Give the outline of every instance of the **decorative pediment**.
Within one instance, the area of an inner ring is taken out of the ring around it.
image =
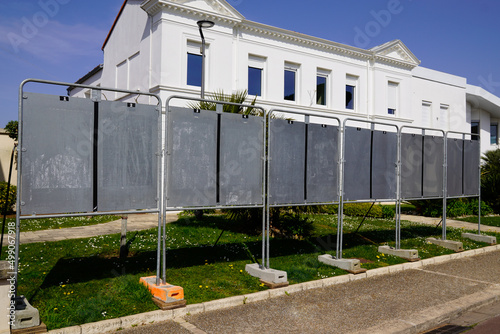
[[[142,4],[142,8],[151,14],[163,7],[178,7],[179,9],[183,9],[215,14],[231,18],[237,20],[242,20],[245,18],[225,0],[147,0]]]
[[[370,49],[374,54],[376,60],[378,60],[396,64],[397,63],[404,66],[409,67],[415,67],[421,64],[419,59],[399,40],[394,40],[379,46]]]

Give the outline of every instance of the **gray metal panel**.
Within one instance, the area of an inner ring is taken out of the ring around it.
[[[443,197],[443,175],[444,153],[444,138],[435,136],[424,136],[424,151],[423,166],[424,170],[423,185],[423,197]]]
[[[307,162],[307,202],[313,203],[332,202],[336,202],[339,200],[338,193],[338,162],[339,158],[338,145],[338,132],[339,130],[337,126],[323,126],[319,124],[308,124],[308,131]]]
[[[462,186],[463,168],[463,156],[462,158],[463,150],[463,140],[456,139],[447,139],[447,196],[450,197],[463,196]]]
[[[464,143],[464,195],[470,196],[475,195],[479,195],[479,177],[480,155],[480,141],[476,140],[466,140]]]
[[[217,114],[213,111],[202,110],[197,114],[192,109],[172,108],[168,114],[169,122],[169,130],[167,134],[169,138],[169,160],[168,169],[169,181],[167,193],[167,206],[174,207],[216,206],[216,178],[217,130]]]
[[[263,184],[262,180],[263,170],[263,117],[248,116],[246,119],[240,114],[234,114],[225,113],[221,114],[220,157],[220,205],[263,205]]]
[[[353,127],[345,127],[345,140],[344,185],[344,201],[363,200],[370,199],[370,174],[371,168],[370,164],[371,154],[371,130]]]
[[[396,171],[397,161],[397,152],[398,138],[397,133],[381,131],[373,131],[372,164],[372,192],[371,197],[374,199],[397,199],[397,175]]]
[[[401,134],[401,195],[402,199],[419,198],[422,196],[422,172],[423,168],[422,149],[422,136],[414,134]]]
[[[24,93],[27,98],[23,100],[22,140],[21,193],[21,214],[25,215],[34,213],[38,214],[84,212],[92,212],[92,177],[93,173],[92,162],[93,113],[94,103],[88,99],[71,98],[67,101],[61,101],[59,96]]]
[[[158,158],[158,113],[155,106],[137,104],[133,107],[127,107],[127,103],[119,102],[101,101],[99,105],[98,142],[98,211],[118,211],[148,209],[157,208],[157,188],[159,184],[157,174]]]
[[[305,170],[305,124],[298,122],[291,124],[286,120],[278,119],[271,119],[269,126],[271,136],[269,144],[271,159],[269,163],[269,177],[270,196],[269,200],[270,204],[297,204],[305,202],[304,194]]]

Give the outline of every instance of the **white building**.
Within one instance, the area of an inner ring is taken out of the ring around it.
[[[500,99],[479,87],[468,85],[465,78],[421,67],[418,59],[401,41],[397,40],[366,50],[247,20],[224,0],[127,0],[123,5],[103,45],[104,62],[78,81],[78,83],[157,93],[165,102],[172,94],[199,97],[201,81],[201,44],[197,21],[208,20],[215,22],[215,27],[204,30],[207,44],[207,92],[221,90],[226,93],[248,89],[250,95],[257,95],[258,104],[267,108],[280,108],[337,114],[340,118],[352,117],[411,126],[442,129],[446,131],[480,132],[483,152],[498,148],[498,122],[500,118]],[[89,91],[69,88],[70,96],[90,97]],[[122,94],[115,94],[111,99],[128,99]]]

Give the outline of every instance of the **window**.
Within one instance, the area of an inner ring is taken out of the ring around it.
[[[476,134],[479,135],[479,128],[480,124],[479,121],[472,121],[471,124],[471,132],[472,134]]]
[[[441,104],[440,108],[439,121],[440,128],[445,131],[449,130],[448,129],[448,120],[449,110],[449,106],[444,104]]]
[[[116,67],[116,87],[120,89],[132,90],[133,89],[139,89],[141,86],[140,77],[140,65],[139,61],[140,57],[140,52],[138,52],[133,55],[120,63]],[[116,96],[121,96],[118,92]]]
[[[202,61],[203,59],[201,53],[201,43],[193,41],[187,41],[187,77],[186,81],[187,85],[192,86],[201,87],[202,77]],[[205,52],[208,53],[208,44]]]
[[[140,62],[139,63],[140,57],[140,53],[138,52],[129,58],[129,82],[128,89],[133,90],[137,90],[141,88],[141,81],[143,78],[143,73],[141,73]]]
[[[388,82],[388,114],[391,115],[395,115],[397,110],[398,110],[399,100],[399,84],[394,82]]]
[[[350,85],[346,85],[346,105],[345,103],[346,109],[354,110],[355,105],[354,100],[355,102],[355,88],[357,87]]]
[[[284,88],[284,99],[290,101],[296,101],[296,70],[286,68],[284,74],[284,81],[285,79]]]
[[[187,78],[187,84],[193,86],[201,87],[202,75],[202,56],[200,55],[188,53],[188,57]]]
[[[266,58],[258,56],[249,55],[248,66],[248,94],[256,96],[263,96],[264,86],[264,71],[266,62]]]
[[[347,75],[346,78],[346,87],[345,104],[345,108],[351,110],[355,110],[357,106],[356,100],[357,98],[356,93],[357,95],[356,89],[357,85],[358,77]]]
[[[492,123],[490,126],[490,139],[491,145],[498,145],[498,123]]]
[[[117,65],[116,70],[116,87],[119,89],[128,89],[128,71],[127,60],[124,61]]]
[[[432,102],[424,101],[422,101],[422,105],[421,116],[422,123],[421,126],[424,127],[428,127],[432,128],[432,118],[431,120],[432,114],[431,116],[432,110]]]
[[[262,96],[262,74],[263,70],[259,68],[252,67],[248,67],[248,93],[249,95]]]
[[[327,91],[327,75],[319,74],[317,76],[316,98],[316,104],[326,106],[327,103],[326,99]]]

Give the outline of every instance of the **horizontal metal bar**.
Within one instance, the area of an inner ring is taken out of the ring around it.
[[[481,196],[478,194],[474,195],[467,195],[459,196],[447,197],[447,199],[452,199],[469,198],[478,198]]]
[[[395,198],[393,199],[366,199],[362,200],[346,201],[342,202],[345,204],[360,203],[369,203],[376,202],[374,203],[387,202],[395,202],[399,199]]]
[[[419,197],[403,198],[402,196],[401,200],[404,201],[421,200],[428,200],[439,199],[443,199],[443,196],[439,197]]]
[[[99,87],[74,83],[70,83],[54,81],[38,79],[34,79],[30,78],[25,80],[21,84],[21,89],[23,89],[26,84],[31,82],[34,83],[50,84],[53,85],[66,86],[78,88],[86,88],[94,90],[112,91],[114,92],[125,93],[135,95],[144,95],[154,97],[158,100],[158,106],[161,106],[162,104],[161,98],[156,94],[147,92],[135,91],[120,89],[108,87]],[[118,102],[120,101],[115,101]]]
[[[230,102],[202,99],[203,98],[188,97],[176,95],[170,97],[169,98],[166,103],[166,106],[169,107],[170,105],[170,101],[176,99],[184,100],[189,101],[194,101],[211,103],[216,104],[230,105],[243,107],[248,108],[258,109],[262,111],[264,116],[266,110],[262,107],[256,105],[242,104]],[[167,112],[169,112],[169,108],[167,108]]]
[[[301,203],[283,204],[269,204],[269,207],[282,207],[299,206],[303,207],[304,206],[311,206],[330,205],[337,205],[340,203],[338,202],[327,202],[323,203]]]
[[[390,127],[394,127],[396,130],[395,134],[399,132],[399,127],[395,124],[386,123],[382,122],[377,122],[366,120],[360,120],[352,118],[346,118],[343,123],[344,127],[346,127],[348,122],[358,122],[370,124],[387,126]]]
[[[101,212],[84,213],[66,214],[41,215],[21,216],[19,218],[22,220],[52,218],[74,217],[91,216],[115,215],[129,214],[133,214],[154,213],[159,213],[162,211],[159,209],[153,209],[151,210],[144,210],[136,211],[138,210],[128,211],[123,211]]]
[[[446,133],[445,131],[441,129],[427,128],[420,127],[410,126],[405,125],[400,128],[400,134],[402,134],[404,129],[411,129],[418,130],[429,131],[433,131],[442,133],[444,139],[446,137]]]
[[[257,205],[255,206],[221,206],[201,207],[168,207],[163,210],[168,211],[175,211],[194,210],[209,210],[230,209],[244,209],[259,208],[263,208],[266,206],[262,205]]]
[[[279,109],[271,109],[268,113],[268,117],[271,117],[272,114],[276,112],[287,113],[289,113],[299,115],[316,117],[321,118],[325,118],[332,119],[337,121],[339,127],[341,126],[341,122],[339,118],[335,116],[331,115],[324,115],[303,111],[298,111]]]

